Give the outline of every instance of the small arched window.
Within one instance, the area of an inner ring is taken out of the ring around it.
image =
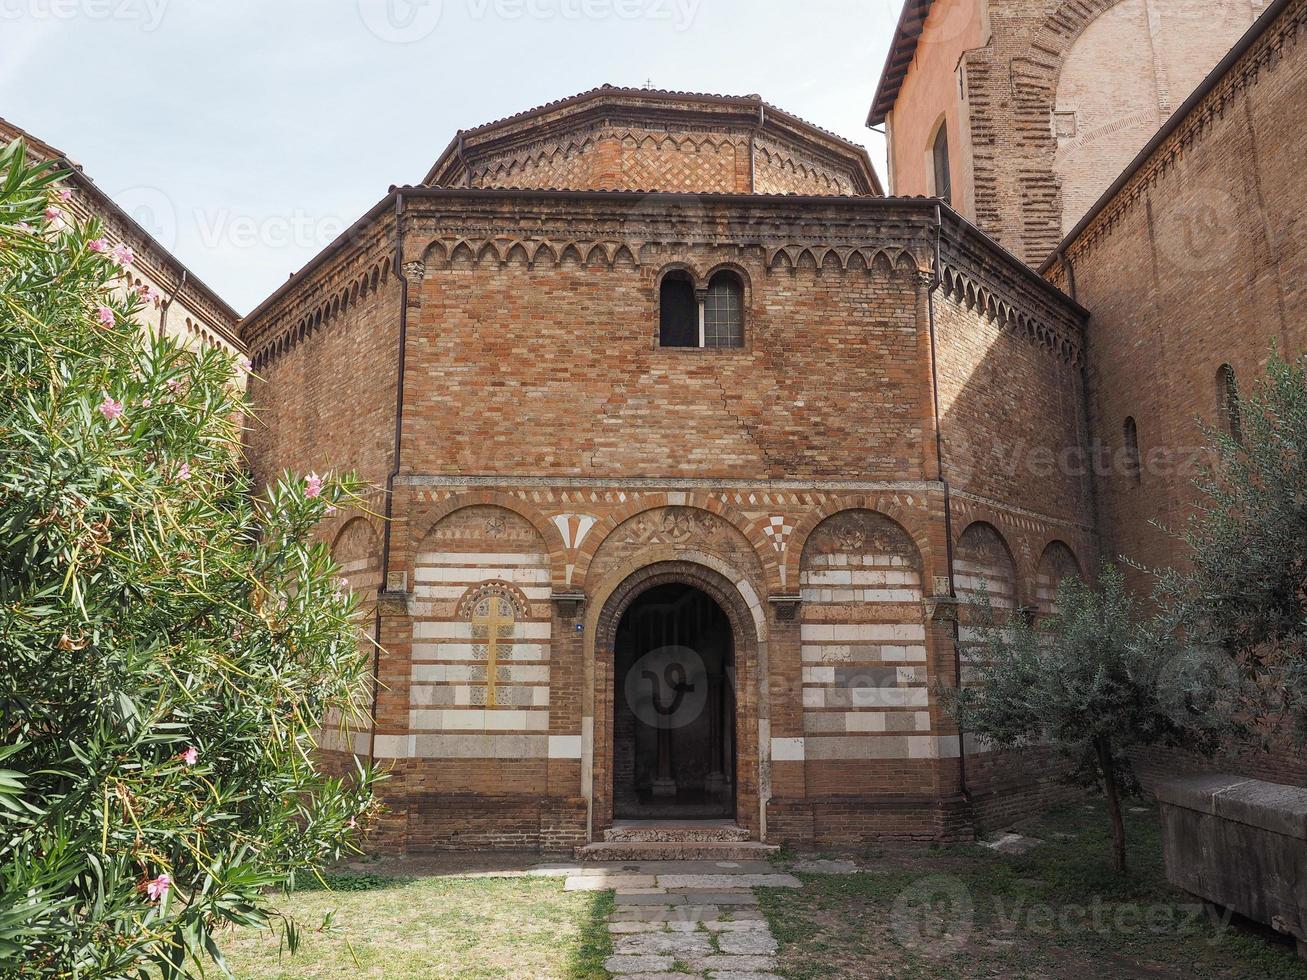
[[[659,286],[660,346],[690,348],[738,348],[743,346],[744,286],[739,274],[725,270],[713,275],[706,290],[698,290],[692,277],[685,271],[677,269],[666,273]]]
[[[1133,417],[1126,417],[1123,426],[1124,465],[1127,476],[1136,484],[1140,484],[1142,480],[1142,470],[1137,425]]]
[[[1237,382],[1234,370],[1229,364],[1222,364],[1217,372],[1216,381],[1218,404],[1218,417],[1222,428],[1236,443],[1242,443],[1242,435],[1241,414]]]
[[[941,122],[936,133],[931,150],[934,184],[934,195],[948,203],[952,204],[951,193],[951,177],[949,159],[949,146],[946,122]]]
[[[732,272],[724,271],[715,274],[710,282],[704,309],[704,347],[743,347],[743,308],[744,290],[739,278]]]
[[[665,276],[660,287],[660,347],[699,347],[699,313],[694,284],[688,275],[675,270]]]

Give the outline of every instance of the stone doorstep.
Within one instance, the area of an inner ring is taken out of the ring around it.
[[[701,862],[713,864],[717,862],[761,862],[778,852],[779,847],[755,842],[732,842],[726,841],[696,842],[638,841],[606,841],[577,848],[577,859],[613,862]]]
[[[670,821],[619,821],[603,832],[605,842],[679,843],[716,842],[739,843],[748,842],[751,837],[748,830],[728,822],[708,821]]]

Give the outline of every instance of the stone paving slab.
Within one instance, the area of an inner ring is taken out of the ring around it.
[[[731,971],[748,973],[771,972],[776,965],[772,956],[712,954],[714,955],[689,957],[683,960],[690,969],[697,973],[708,971]]]
[[[798,860],[785,865],[788,870],[799,873],[847,875],[860,873],[860,869],[853,861],[845,860],[811,859],[807,860]]]
[[[614,952],[619,955],[669,955],[681,958],[688,956],[706,956],[714,953],[713,943],[708,934],[697,933],[654,932],[619,936],[614,937]]]
[[[719,933],[716,939],[718,949],[723,953],[734,955],[752,955],[773,956],[777,951],[777,941],[767,932],[756,931],[744,932],[737,931]]]
[[[610,921],[635,921],[654,922],[677,921],[700,921],[717,918],[723,913],[718,906],[688,905],[662,905],[653,906],[628,906],[620,908],[611,914]],[[676,896],[682,898],[686,896]]]
[[[617,894],[614,900],[618,906],[649,906],[682,905],[686,904],[688,900],[687,895],[683,893],[676,894],[669,893],[665,894]]]
[[[757,919],[748,919],[724,921],[720,920],[706,920],[702,922],[704,928],[713,932],[741,932],[768,931],[768,925],[760,914]]]
[[[675,964],[672,956],[648,955],[612,955],[604,961],[604,968],[614,975],[623,975],[647,973],[670,972]]]
[[[715,970],[708,973],[709,980],[783,980],[777,975],[772,973],[750,972],[743,972],[731,970]],[[675,974],[671,977],[684,978],[686,974]]]
[[[564,891],[638,890],[657,888],[655,876],[651,875],[580,875],[566,878]]]
[[[765,887],[798,889],[802,887],[802,882],[791,874],[657,874],[657,887],[669,889],[684,889],[723,890],[735,888],[746,888]]]
[[[750,890],[705,892],[693,889],[668,889],[668,896],[688,897],[692,896],[694,901],[722,906],[753,906],[759,904],[756,897]]]

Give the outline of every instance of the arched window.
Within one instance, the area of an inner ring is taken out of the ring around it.
[[[704,310],[704,347],[743,347],[743,306],[744,290],[738,276],[728,270],[715,274],[710,282]]]
[[[1216,379],[1219,423],[1226,433],[1238,443],[1242,443],[1241,414],[1236,376],[1232,367],[1228,364],[1222,364],[1218,370]]]
[[[660,320],[660,346],[694,348],[738,348],[743,346],[744,308],[745,291],[741,277],[732,271],[724,270],[713,275],[706,290],[697,290],[693,278],[684,270],[674,269],[666,274],[659,286]]]
[[[660,347],[699,347],[699,311],[693,282],[687,274],[677,271],[665,275],[660,288]]]
[[[1137,426],[1134,417],[1126,417],[1123,426],[1124,461],[1126,475],[1136,484],[1140,484],[1142,480],[1142,471]]]
[[[941,122],[936,133],[931,149],[934,183],[934,195],[948,203],[952,204],[951,193],[951,178],[949,160],[949,148],[946,122]]]

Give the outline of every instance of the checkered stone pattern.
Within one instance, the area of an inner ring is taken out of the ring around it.
[[[771,543],[776,552],[783,554],[787,549],[789,538],[795,528],[790,520],[784,516],[771,516],[763,527],[763,533]]]
[[[519,515],[498,507],[469,507],[442,520],[427,537],[415,563],[413,637],[409,721],[417,756],[499,757],[508,751],[514,757],[546,755],[550,697],[551,592],[548,558],[538,532]],[[530,734],[527,742],[508,733]]]
[[[932,749],[920,562],[912,539],[889,518],[867,511],[850,511],[829,518],[813,532],[805,548],[800,575],[803,616],[801,628],[802,687],[806,759],[814,760],[925,758]]]

